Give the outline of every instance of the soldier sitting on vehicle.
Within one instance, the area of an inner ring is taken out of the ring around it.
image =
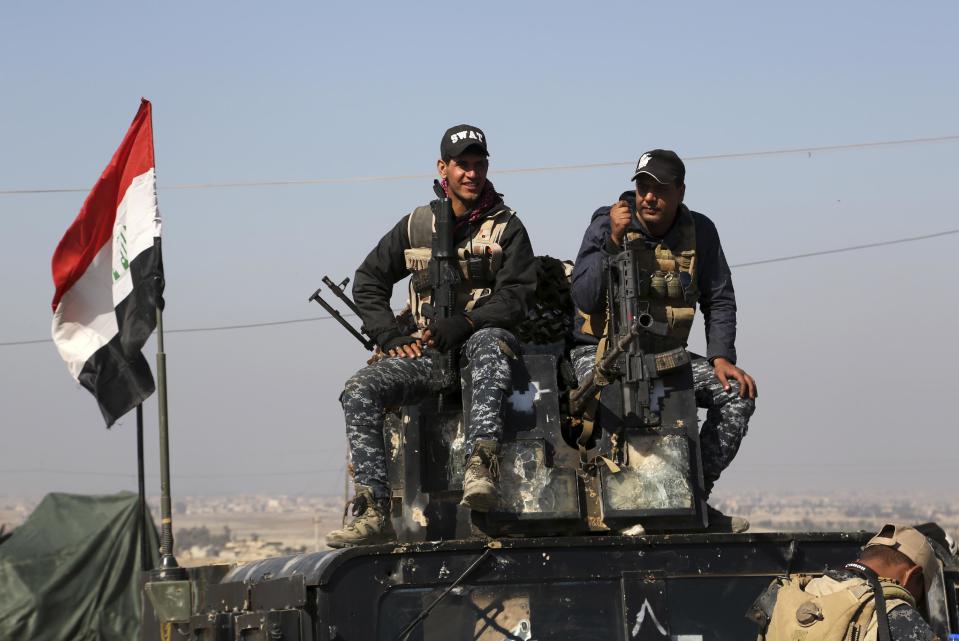
[[[572,276],[572,296],[577,308],[585,314],[578,317],[575,338],[579,345],[571,350],[571,358],[580,384],[593,376],[599,338],[604,335],[607,319],[607,285],[604,280],[604,260],[623,251],[626,244],[648,250],[655,265],[649,282],[638,286],[649,291],[650,313],[658,320],[667,322],[670,330],[663,345],[685,347],[698,302],[703,311],[707,343],[707,358],[691,354],[696,403],[708,411],[700,432],[705,494],[707,499],[714,484],[736,454],[754,409],[758,389],[752,377],[735,365],[736,302],[729,269],[713,222],[704,215],[690,210],[683,204],[685,167],[676,152],[658,149],[643,153],[634,172],[635,192],[624,192],[615,204],[597,209],[584,236]],[[710,506],[708,511],[710,522],[737,532],[749,528],[745,519],[726,517]]]
[[[326,535],[328,546],[339,547],[387,542],[395,537],[389,514],[391,490],[388,480],[383,428],[386,407],[418,403],[438,391],[432,383],[433,361],[451,353],[472,366],[472,394],[466,431],[468,460],[463,482],[463,504],[478,512],[488,511],[496,501],[496,458],[502,430],[501,405],[511,382],[510,359],[521,352],[519,344],[510,330],[525,318],[527,305],[536,285],[536,271],[530,239],[522,223],[486,178],[488,167],[487,139],[479,128],[465,124],[449,128],[442,138],[437,169],[456,220],[453,240],[457,248],[463,277],[456,296],[456,313],[429,323],[427,315],[430,291],[427,272],[431,257],[431,238],[438,200],[414,210],[382,238],[355,273],[353,293],[363,324],[386,357],[363,368],[348,380],[340,399],[344,410],[356,490],[351,523]],[[394,284],[410,274],[410,304],[417,327],[413,334],[398,325],[389,304]]]
[[[823,576],[795,575],[776,579],[756,601],[748,616],[761,626],[759,641],[784,641],[802,638],[842,641],[848,639],[871,641],[932,641],[938,638],[917,610],[940,575],[939,562],[927,538],[913,527],[886,524],[864,547],[859,559],[840,570],[827,570]]]

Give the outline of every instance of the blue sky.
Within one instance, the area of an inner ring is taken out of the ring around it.
[[[305,302],[325,273],[337,280],[351,274],[378,238],[404,214],[430,197],[430,180],[185,190],[169,188],[185,184],[427,174],[433,171],[441,131],[458,122],[476,123],[489,135],[493,181],[529,227],[536,252],[572,259],[592,211],[628,188],[629,167],[497,174],[497,169],[634,161],[644,149],[663,146],[691,156],[959,135],[955,27],[959,9],[954,2],[901,3],[485,3],[476,5],[373,3],[65,3],[12,3],[0,23],[0,190],[93,186],[144,96],[153,102],[166,269],[168,329],[300,318],[323,314]],[[826,489],[834,483],[929,489],[948,480],[958,442],[947,385],[959,350],[948,334],[956,313],[956,235],[911,244],[734,271],[740,308],[739,363],[758,379],[762,395],[751,433],[719,488]],[[343,381],[364,361],[363,350],[329,321],[279,327],[167,336],[175,491],[339,491],[344,442],[337,396]],[[731,264],[956,229],[954,194],[959,144],[954,142],[689,162],[686,203],[715,220]],[[134,486],[133,418],[107,433],[91,396],[74,384],[51,344],[0,347],[1,492],[107,491]],[[0,343],[49,336],[50,255],[83,201],[84,193],[0,195],[0,290],[5,300]],[[155,407],[148,404],[150,447],[154,442]],[[701,325],[690,347],[702,350]],[[892,479],[878,469],[905,469]]]

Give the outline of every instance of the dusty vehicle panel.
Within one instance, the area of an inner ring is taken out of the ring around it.
[[[790,572],[819,572],[825,567],[839,567],[855,555],[871,534],[863,533],[744,534],[691,534],[632,537],[605,536],[519,539],[378,546],[263,560],[234,568],[217,583],[210,583],[197,594],[198,606],[190,623],[175,627],[172,638],[209,640],[276,639],[328,641],[393,640],[435,601],[440,600],[406,638],[491,640],[510,639],[616,639],[741,640],[755,637],[756,625],[745,617],[747,610],[773,577]],[[959,629],[955,595],[959,568],[952,562],[945,567],[949,593],[936,608],[935,627],[942,632]]]

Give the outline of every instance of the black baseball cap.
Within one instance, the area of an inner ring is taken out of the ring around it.
[[[440,146],[441,158],[446,159],[457,157],[471,147],[477,147],[484,155],[489,156],[485,135],[482,130],[477,127],[466,124],[462,124],[450,128],[444,133]]]
[[[670,150],[655,149],[643,153],[639,159],[633,176],[631,180],[635,181],[640,174],[647,174],[661,184],[683,184],[685,175],[685,165],[675,152]]]

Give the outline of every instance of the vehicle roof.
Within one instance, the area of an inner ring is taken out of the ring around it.
[[[265,559],[233,568],[220,583],[241,582],[250,584],[297,575],[303,576],[307,585],[326,585],[343,565],[370,560],[384,561],[415,558],[420,560],[474,556],[488,548],[519,558],[553,552],[570,562],[583,562],[594,557],[598,569],[605,564],[598,561],[611,555],[624,562],[623,555],[634,553],[642,558],[642,569],[673,575],[713,573],[720,574],[782,574],[792,566],[806,570],[835,562],[836,557],[853,560],[857,551],[872,535],[866,531],[842,532],[751,533],[739,534],[691,533],[636,536],[601,536],[497,539],[491,540],[467,540],[367,546]]]

